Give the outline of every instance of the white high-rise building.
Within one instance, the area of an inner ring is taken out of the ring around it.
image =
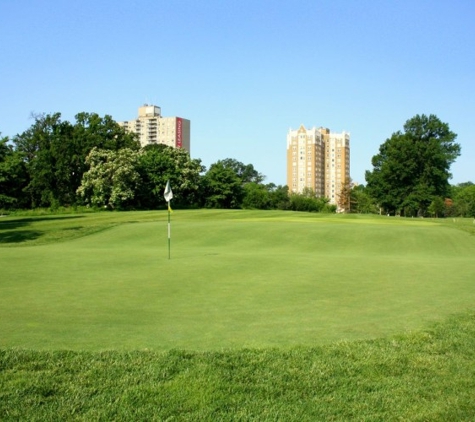
[[[176,148],[183,148],[190,153],[190,121],[179,117],[162,117],[160,107],[146,104],[138,109],[138,117],[134,120],[119,122],[127,131],[137,133],[141,146],[143,147],[150,144],[164,144]]]

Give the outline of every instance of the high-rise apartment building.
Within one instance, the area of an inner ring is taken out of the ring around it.
[[[307,188],[311,188],[317,196],[329,198],[331,204],[336,204],[341,211],[344,207],[343,202],[340,198],[343,185],[350,182],[350,136],[348,132],[334,133],[325,127],[306,129],[302,124],[298,130],[289,130],[287,137],[287,183],[290,192],[301,193]]]
[[[151,144],[164,144],[176,148],[183,148],[190,153],[190,121],[179,117],[162,117],[160,107],[146,104],[138,109],[138,116],[135,120],[117,122],[128,131],[136,133],[139,137],[140,143],[142,147]]]

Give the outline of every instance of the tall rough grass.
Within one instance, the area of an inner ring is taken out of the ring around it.
[[[0,350],[0,421],[92,420],[227,421],[352,421],[473,421],[475,417],[475,311],[449,318],[427,330],[388,338],[369,341],[343,342],[313,348],[242,350],[211,352],[194,352],[175,350],[159,353],[150,351],[120,352],[115,351],[93,352],[52,351],[46,352],[14,349]]]

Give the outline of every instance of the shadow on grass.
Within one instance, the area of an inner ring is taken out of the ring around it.
[[[34,240],[42,236],[43,232],[39,231],[31,230],[23,230],[19,231],[11,230],[9,231],[0,232],[0,244],[15,243],[20,243],[28,241]]]
[[[46,216],[40,217],[30,217],[11,219],[5,219],[7,220],[0,219],[0,230],[10,230],[23,227],[35,222],[46,221],[59,220],[72,219],[83,218],[83,216],[72,216],[50,217]]]

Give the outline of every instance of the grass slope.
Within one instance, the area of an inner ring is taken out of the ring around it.
[[[471,306],[475,298],[474,238],[464,231],[451,229],[450,225],[472,230],[467,221],[446,222],[379,217],[322,215],[284,212],[198,210],[174,212],[172,216],[172,259],[168,260],[167,245],[166,212],[103,213],[62,216],[7,217],[0,220],[0,333],[0,348],[21,347],[42,350],[134,350],[141,349],[168,350],[174,348],[202,351],[228,349],[309,346],[340,340],[366,339],[423,328],[430,322]]]
[[[384,339],[340,343],[306,348],[190,352],[175,350],[164,352],[141,351],[125,352],[114,351],[98,352],[0,350],[0,417],[1,421],[102,420],[128,421],[132,420],[189,421],[364,421],[473,421],[475,417],[475,313],[467,312],[423,331]]]

